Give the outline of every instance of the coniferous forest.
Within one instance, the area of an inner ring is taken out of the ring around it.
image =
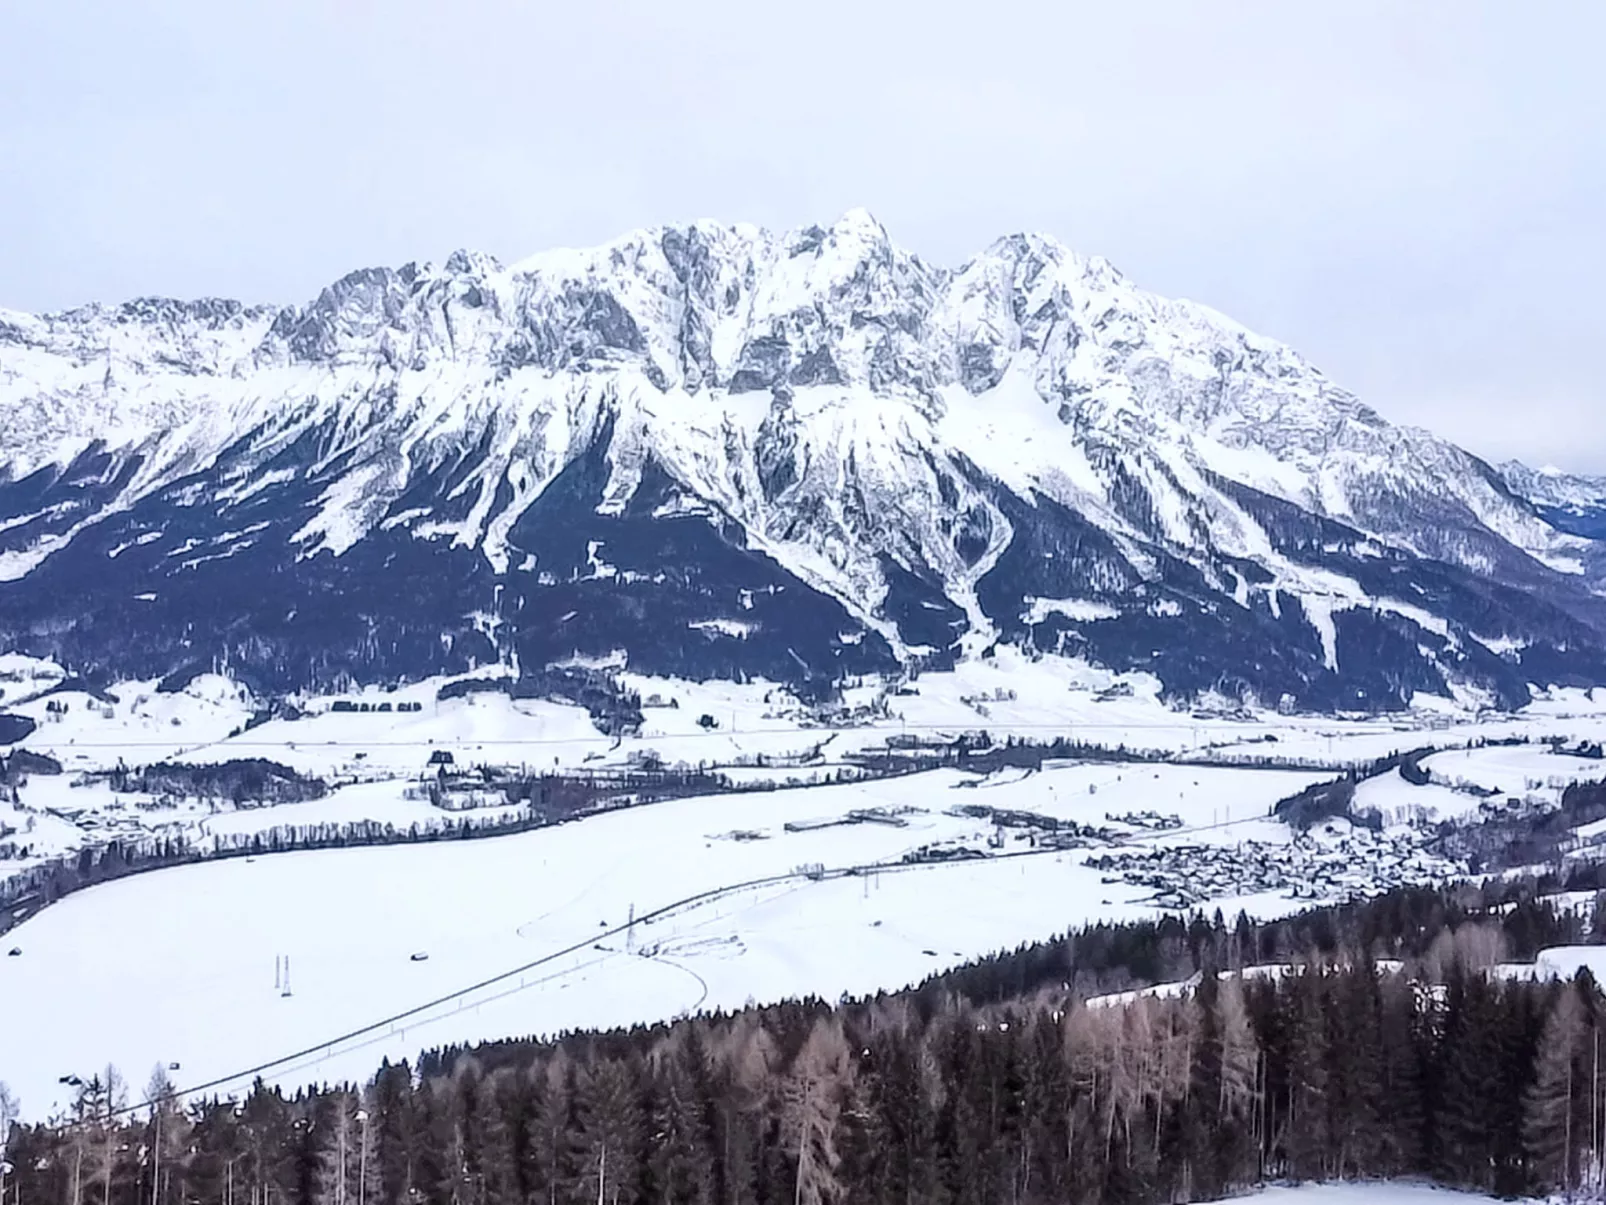
[[[181,1100],[160,1070],[136,1093],[111,1068],[83,1079],[71,1115],[10,1128],[2,1205],[733,1205],[1066,1205],[1091,1202],[1170,1203],[1223,1197],[1265,1181],[1413,1176],[1504,1195],[1600,1188],[1606,1125],[1606,998],[1586,971],[1570,982],[1540,982],[1492,970],[1498,961],[1597,937],[1577,913],[1552,907],[1528,883],[1452,891],[1409,890],[1264,925],[1217,916],[1093,927],[967,966],[906,991],[834,1004],[809,1000],[622,1031],[429,1051],[414,1066],[383,1064],[371,1081],[290,1092],[260,1085],[233,1100]],[[1120,989],[1192,978],[1190,987],[1148,994]]]

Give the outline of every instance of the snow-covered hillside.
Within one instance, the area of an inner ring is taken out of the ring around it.
[[[352,272],[303,308],[147,299],[44,316],[0,313],[0,643],[94,673],[153,678],[225,669],[268,690],[421,677],[493,662],[529,668],[624,650],[633,669],[701,678],[760,676],[826,686],[852,674],[952,663],[1001,639],[1155,673],[1173,695],[1219,690],[1322,707],[1397,707],[1419,691],[1521,703],[1530,683],[1606,681],[1606,604],[1592,592],[1592,544],[1556,530],[1479,460],[1423,431],[1391,426],[1291,350],[1196,304],[1147,295],[1108,264],[1038,235],[1005,237],[956,269],[939,268],[896,246],[873,217],[856,210],[832,225],[779,234],[711,223],[638,231],[597,249],[548,252],[509,266],[463,251],[441,264]]]
[[[1539,514],[1559,530],[1597,540],[1606,536],[1606,477],[1570,475],[1548,467],[1536,471],[1514,460],[1500,466],[1501,475],[1514,493],[1532,503]]]

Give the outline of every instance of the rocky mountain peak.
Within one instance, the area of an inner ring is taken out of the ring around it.
[[[1599,612],[1596,546],[1540,506],[1535,491],[1429,433],[1391,426],[1299,355],[1201,305],[1146,294],[1111,265],[1039,234],[1011,234],[951,270],[900,248],[869,213],[784,232],[707,221],[635,231],[598,248],[550,251],[505,266],[483,253],[345,274],[304,306],[281,309],[150,299],[50,316],[0,315],[0,580],[16,583],[18,614],[52,631],[49,590],[89,589],[110,566],[125,595],[192,597],[173,583],[222,582],[234,564],[342,583],[401,564],[452,576],[467,594],[431,611],[429,639],[522,598],[524,625],[554,620],[531,657],[637,638],[603,623],[583,637],[555,623],[559,595],[724,624],[675,632],[785,630],[761,655],[731,645],[714,661],[741,673],[953,656],[1000,638],[1117,661],[1184,649],[1166,631],[1240,633],[1287,646],[1253,688],[1339,691],[1349,647],[1390,639],[1424,690],[1514,674],[1484,661],[1517,639],[1588,646]],[[787,621],[700,611],[752,607],[760,589],[813,600],[807,635]],[[1541,638],[1509,601],[1538,591],[1554,611]],[[1214,653],[1170,671],[1180,690],[1198,687]],[[1379,615],[1414,615],[1417,632],[1380,636]],[[1409,590],[1381,567],[1432,565]],[[182,633],[198,623],[187,602],[164,619]],[[250,656],[291,655],[259,632]],[[1475,599],[1474,578],[1515,594]],[[684,645],[685,665],[709,669],[699,645]]]

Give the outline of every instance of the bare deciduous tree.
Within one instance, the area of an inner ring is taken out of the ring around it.
[[[841,1159],[836,1146],[836,1132],[846,1091],[853,1077],[853,1060],[839,1017],[817,1019],[791,1068],[782,1090],[782,1121],[788,1149],[797,1159],[794,1189],[794,1205],[822,1205],[840,1191],[835,1174]]]

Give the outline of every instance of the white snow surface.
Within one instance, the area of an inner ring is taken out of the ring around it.
[[[1153,915],[1147,889],[1107,882],[1082,864],[1086,850],[904,868],[819,882],[799,878],[713,898],[639,926],[630,938],[597,934],[700,892],[822,864],[830,868],[888,862],[932,841],[984,844],[992,826],[946,813],[954,804],[980,801],[1091,820],[1155,803],[1200,822],[1227,809],[1254,815],[1318,777],[1310,774],[1073,765],[990,787],[958,789],[970,776],[950,771],[861,785],[693,799],[604,814],[576,823],[491,839],[240,858],[145,874],[66,897],[5,936],[23,954],[0,960],[1,1029],[8,1080],[41,1115],[62,1101],[61,1075],[111,1062],[128,1069],[178,1061],[191,1085],[308,1047],[579,942],[579,952],[374,1033],[272,1069],[269,1078],[290,1082],[369,1074],[381,1056],[402,1057],[439,1043],[621,1024],[812,993],[830,998],[912,983],[935,970],[1092,918]],[[785,822],[839,817],[866,806],[909,809],[906,827],[862,824],[788,833]],[[274,961],[291,958],[293,996],[274,990]]]
[[[1352,1182],[1306,1183],[1295,1185],[1272,1185],[1233,1200],[1243,1200],[1248,1205],[1474,1205],[1493,1201],[1497,1198],[1416,1181],[1356,1181]]]

